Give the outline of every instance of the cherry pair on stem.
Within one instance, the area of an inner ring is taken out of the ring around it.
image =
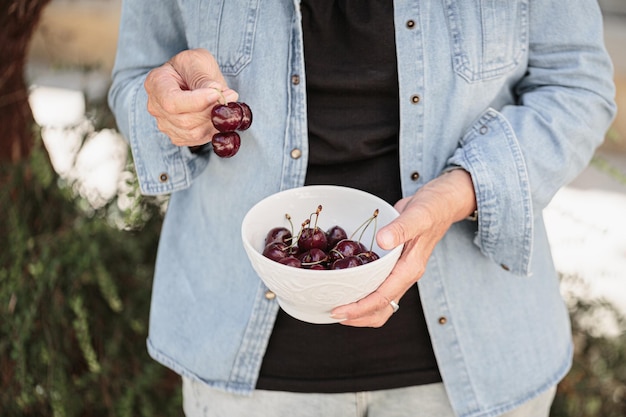
[[[225,98],[222,96],[224,104],[218,104],[214,106],[211,112],[211,120],[214,126],[219,132],[213,135],[212,140],[213,150],[216,155],[223,158],[229,158],[235,155],[239,151],[241,140],[237,131],[243,131],[248,129],[252,122],[252,113],[250,108],[246,103],[240,102],[226,102]]]

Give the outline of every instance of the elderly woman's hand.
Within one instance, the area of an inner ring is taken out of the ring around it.
[[[181,52],[161,66],[152,70],[143,84],[148,95],[148,111],[156,119],[159,130],[166,134],[176,146],[196,146],[208,143],[217,131],[211,122],[211,111],[214,106],[219,103],[234,101],[238,99],[237,93],[227,87],[226,82],[213,55],[204,49],[195,49]]]
[[[450,171],[429,182],[411,197],[400,200],[395,206],[400,213],[399,217],[378,231],[377,242],[382,249],[390,249],[404,243],[403,253],[389,276],[374,293],[354,303],[335,308],[332,312],[332,317],[342,319],[342,324],[360,327],[381,327],[395,312],[391,302],[398,303],[407,290],[421,278],[425,270],[427,262],[434,248],[454,222],[462,220],[471,215],[476,209],[476,199],[470,174],[466,170],[459,169]]]

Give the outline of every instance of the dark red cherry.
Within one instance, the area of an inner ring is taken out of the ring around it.
[[[239,151],[241,141],[238,133],[234,132],[220,132],[215,134],[212,139],[212,144],[214,153],[218,156],[224,158],[229,158],[235,155]]]
[[[280,263],[289,266],[297,268],[301,268],[303,266],[302,265],[301,261],[297,258],[293,256],[288,256],[277,261]]]
[[[213,107],[211,114],[211,119],[214,126],[219,132],[228,132],[237,130],[243,121],[243,108],[238,102],[230,102],[226,104],[219,104]]]
[[[345,258],[339,259],[333,262],[330,268],[330,269],[334,270],[339,269],[345,269],[354,267],[359,266],[363,264],[361,259],[360,259],[356,256],[350,256]]]
[[[245,103],[241,102],[237,103],[239,104],[242,110],[242,119],[240,124],[237,129],[241,131],[246,130],[249,128],[252,122],[252,117],[253,119],[252,113],[250,107]]]
[[[289,254],[290,246],[282,242],[273,242],[266,245],[262,253],[264,256],[277,262],[284,258],[290,256],[290,252]]]
[[[348,238],[346,231],[342,227],[335,225],[326,231],[328,244],[328,247],[332,248],[340,241]]]
[[[333,252],[338,252],[344,257],[354,256],[362,252],[362,248],[360,243],[356,241],[348,239],[343,239],[336,244],[333,249]]]
[[[265,239],[265,243],[266,245],[273,242],[282,242],[287,244],[291,243],[292,234],[290,230],[285,227],[275,227],[268,232]]]
[[[323,263],[328,261],[328,255],[323,250],[316,248],[311,249],[301,253],[297,258],[304,264],[316,264]]]
[[[380,258],[378,254],[376,252],[368,250],[360,253],[356,256],[365,264],[372,262],[379,259]]]
[[[313,264],[309,266],[304,265],[303,267],[307,269],[316,270],[326,270],[328,269],[326,265],[321,263],[317,263],[319,264]]]
[[[299,238],[298,239],[298,245],[302,251],[306,251],[313,248],[317,248],[324,251],[328,248],[327,241],[325,232],[318,227],[313,228],[309,227],[303,228]]]

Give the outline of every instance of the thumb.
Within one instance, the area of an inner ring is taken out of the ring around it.
[[[377,243],[382,249],[386,250],[390,250],[405,242],[406,241],[405,237],[406,235],[402,226],[396,219],[390,223],[379,230],[376,236]]]
[[[217,102],[224,104],[229,102],[233,102],[238,100],[238,93],[232,89],[216,81],[206,78],[197,82],[196,86],[193,90],[194,93],[199,94],[204,94],[210,97],[215,96]]]
[[[404,198],[397,203],[396,203],[395,207],[400,213],[400,215],[388,224],[381,228],[376,235],[378,245],[383,249],[390,250],[402,244],[415,237],[417,233],[417,231],[412,230],[419,220],[417,216],[409,210],[407,208],[411,199],[409,198]]]
[[[194,49],[181,52],[172,58],[169,62],[181,78],[186,89],[191,91],[202,90],[202,93],[207,94],[207,89],[211,89],[216,91],[222,96],[220,101],[226,102],[238,100],[238,94],[233,90],[229,88],[225,79],[213,55],[206,50],[202,49]]]

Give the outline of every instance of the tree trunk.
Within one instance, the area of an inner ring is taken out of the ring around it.
[[[0,0],[0,164],[15,163],[29,156],[33,141],[33,116],[28,100],[28,89],[24,78],[24,74],[29,42],[39,20],[42,10],[50,0]]]

